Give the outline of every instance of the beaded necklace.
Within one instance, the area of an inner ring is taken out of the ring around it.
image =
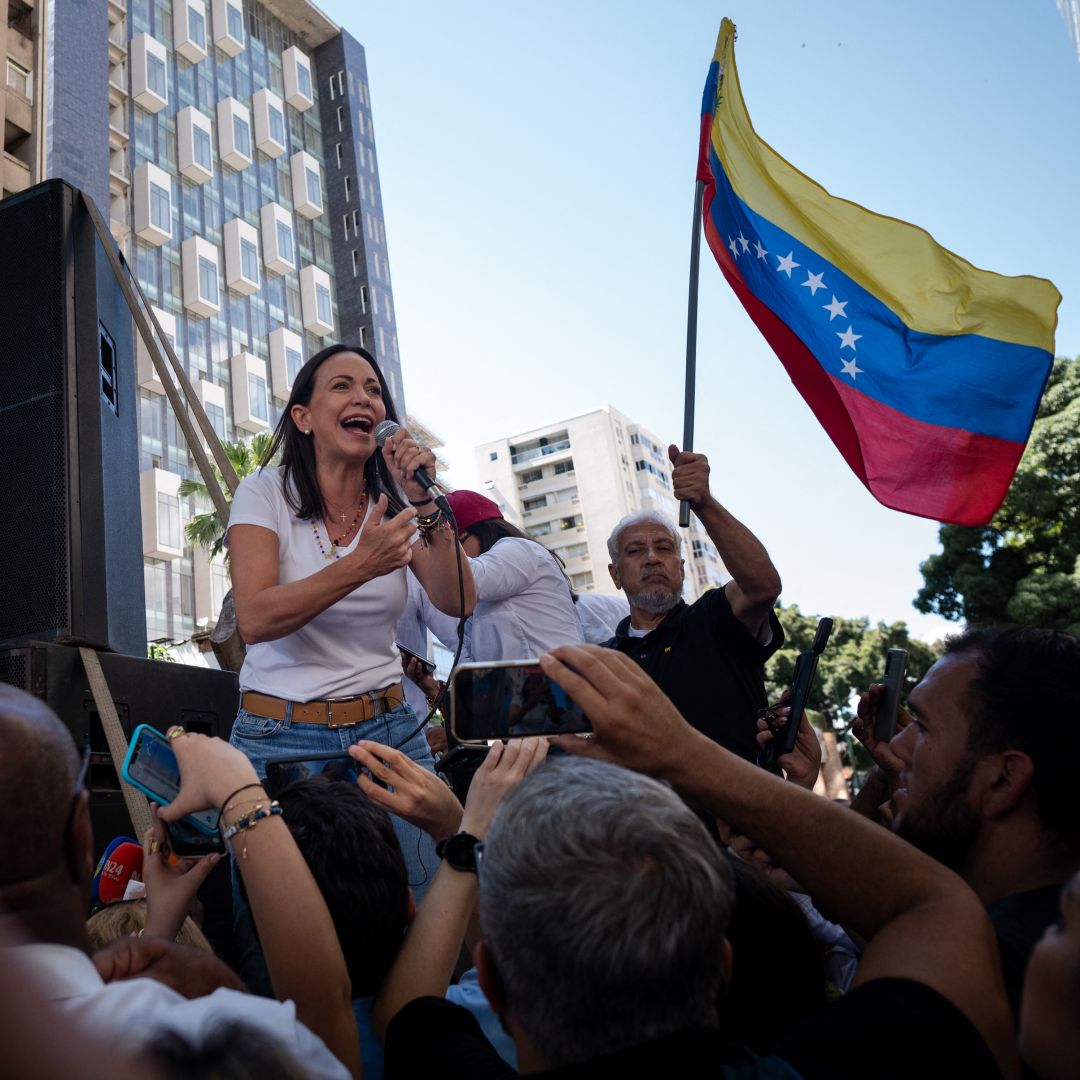
[[[328,529],[327,532],[330,548],[328,552],[324,546],[319,532],[316,517],[310,518],[314,537],[323,558],[327,560],[336,560],[340,558],[339,547],[359,521],[366,505],[367,495],[365,490],[360,496],[359,505],[352,521],[346,530],[337,538],[330,537]]]

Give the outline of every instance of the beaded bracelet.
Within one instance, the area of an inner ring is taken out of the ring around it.
[[[421,543],[424,547],[428,546],[435,532],[442,529],[449,529],[449,525],[443,512],[440,508],[434,514],[424,517],[417,517],[415,523],[420,536]]]
[[[262,781],[257,781],[242,786],[234,791],[223,801],[220,813],[224,815],[229,809],[233,809],[228,804],[238,795],[244,791],[253,788],[263,788],[264,785]]]
[[[250,811],[222,832],[223,839],[227,842],[231,840],[239,833],[250,829],[254,829],[259,821],[274,816],[282,815],[282,809],[276,799],[269,806],[264,808],[261,802],[256,803],[254,810]],[[247,856],[246,840],[241,856],[245,861]]]

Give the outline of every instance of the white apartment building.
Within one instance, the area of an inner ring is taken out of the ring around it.
[[[497,502],[505,516],[562,558],[572,585],[578,591],[617,594],[608,572],[607,539],[617,522],[626,514],[653,509],[677,520],[678,508],[671,492],[671,469],[664,444],[643,427],[610,406],[605,407],[476,447],[476,463],[482,492]],[[728,578],[714,546],[696,521],[683,537],[686,563],[686,598],[692,602],[707,588],[720,584]]]

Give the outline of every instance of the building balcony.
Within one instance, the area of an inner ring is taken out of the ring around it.
[[[108,17],[110,25],[121,23],[126,19],[127,11],[127,0],[108,0]]]
[[[24,190],[30,186],[31,171],[29,166],[5,150],[3,162],[3,189],[11,194]]]
[[[30,100],[13,88],[7,87],[5,91],[5,129],[9,124],[23,134],[32,134],[32,122],[33,107]],[[5,143],[10,144],[11,138],[5,130]]]
[[[109,78],[108,91],[110,107],[123,106],[128,98],[126,64],[122,63],[111,67]]]
[[[124,62],[128,54],[128,48],[126,30],[124,23],[120,22],[110,26],[108,37],[109,60],[111,65],[117,65]]]
[[[511,458],[512,466],[516,469],[523,468],[530,463],[551,457],[553,461],[562,459],[552,455],[562,455],[569,456],[570,440],[567,438],[541,446],[513,453]]]

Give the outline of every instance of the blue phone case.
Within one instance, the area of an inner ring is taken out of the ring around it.
[[[178,787],[179,770],[174,753],[169,745],[168,739],[150,725],[142,724],[135,729],[130,740],[128,751],[121,769],[122,779],[160,805],[167,805],[176,795],[163,791],[156,791],[131,773],[130,767],[137,754],[141,752],[148,741],[152,743],[165,764],[171,763],[171,771],[175,773]],[[217,810],[210,809],[187,815],[182,820],[204,834],[212,835],[218,832],[220,814]]]

